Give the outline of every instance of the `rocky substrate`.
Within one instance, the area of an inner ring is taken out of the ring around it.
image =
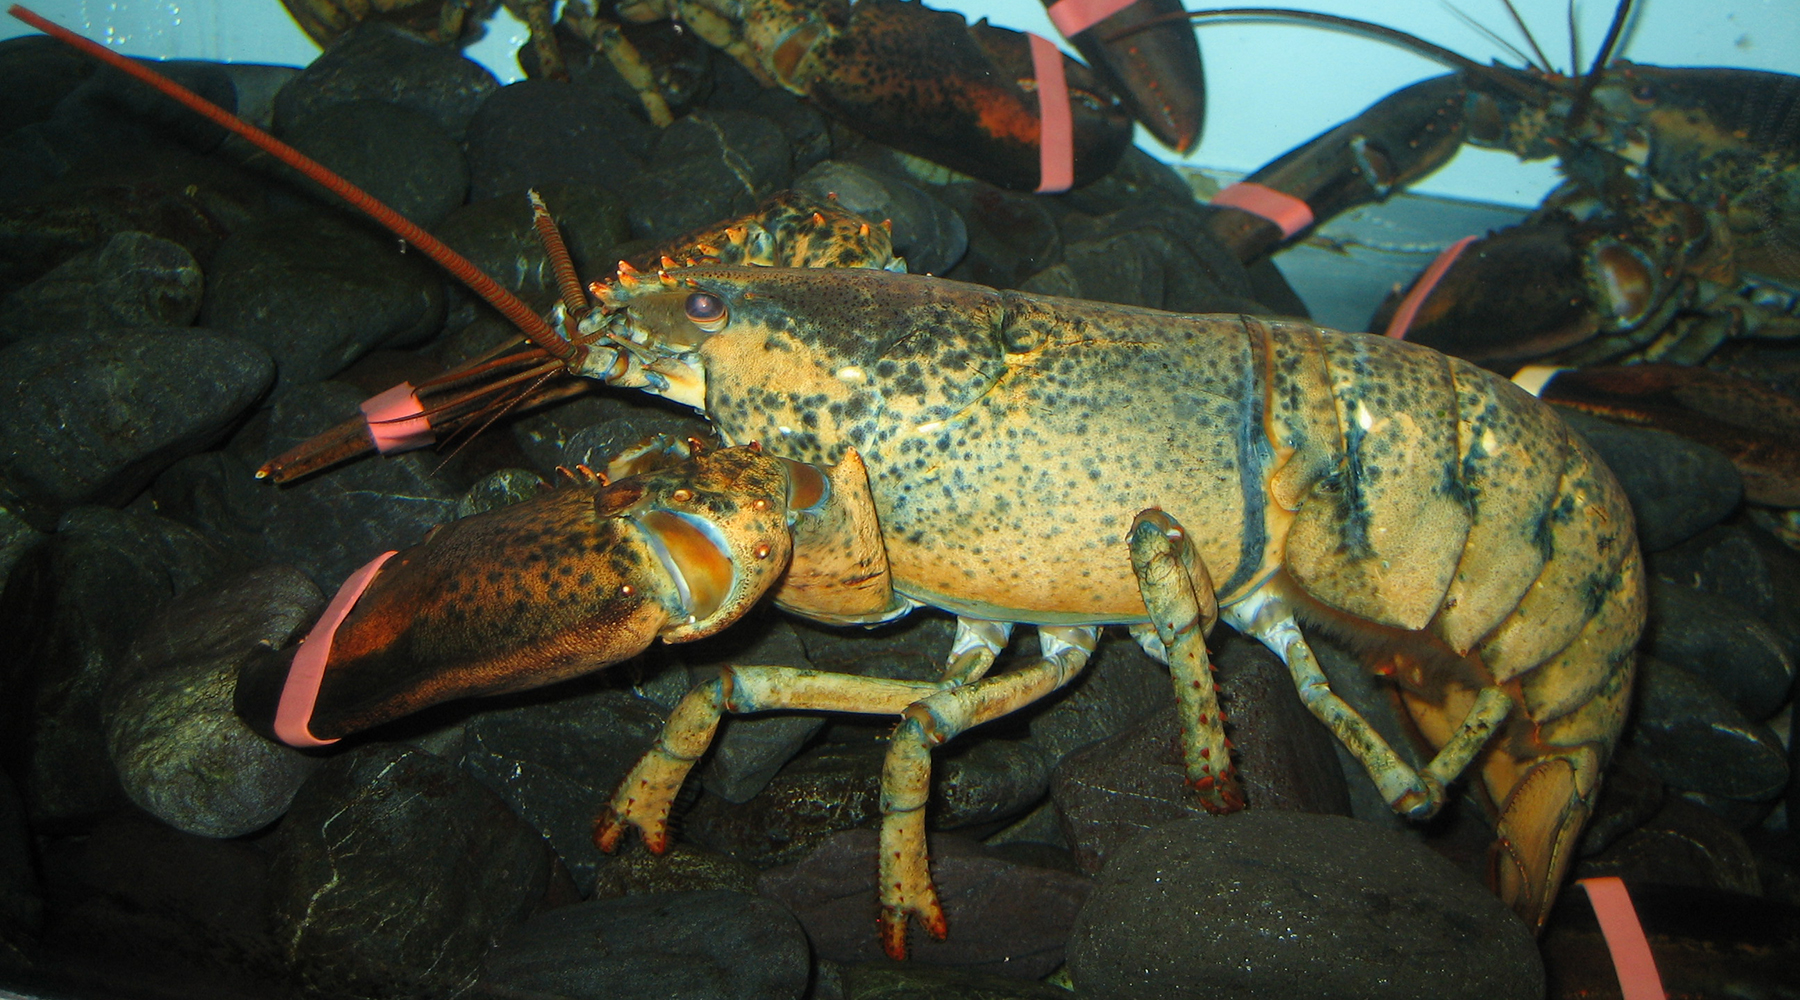
[[[495,319],[421,259],[218,132],[36,38],[0,43],[0,442],[0,720],[10,733],[0,774],[0,984],[142,996],[347,997],[1052,997],[1056,996],[1539,997],[1547,987],[1530,934],[1480,886],[1489,831],[1471,800],[1421,830],[1401,823],[1305,708],[1273,656],[1222,631],[1213,639],[1251,810],[1222,820],[1202,813],[1182,783],[1167,673],[1121,636],[1109,636],[1079,684],[1041,704],[937,751],[931,850],[952,933],[944,943],[915,937],[913,963],[883,963],[875,939],[874,833],[887,721],[779,714],[731,719],[679,803],[675,850],[601,855],[591,843],[592,815],[686,690],[728,663],[784,664],[884,677],[935,678],[953,628],[934,613],[868,632],[821,629],[762,610],[724,634],[546,690],[435,709],[314,754],[277,747],[247,731],[230,707],[238,667],[303,632],[345,575],[379,551],[415,544],[432,525],[529,494],[560,465],[594,464],[650,433],[704,434],[693,414],[610,393],[507,419],[457,452],[359,461],[280,490],[251,478],[258,463],[348,416],[370,393],[461,361],[505,336]],[[884,221],[914,269],[995,285],[1189,311],[1302,309],[1271,265],[1246,270],[1202,237],[1204,212],[1180,177],[1136,152],[1092,187],[1056,197],[1021,195],[938,174],[837,126],[681,37],[666,39],[692,95],[675,126],[654,130],[605,64],[572,56],[576,82],[501,85],[458,53],[373,25],[351,33],[306,69],[182,63],[169,71],[333,165],[546,305],[548,273],[527,229],[522,190],[535,185],[555,207],[584,272],[794,186]],[[1789,828],[1793,655],[1800,638],[1800,558],[1743,509],[1736,469],[1714,451],[1659,432],[1572,417],[1626,483],[1654,576],[1641,698],[1576,871],[1644,883],[1671,993],[1770,997],[1796,959],[1800,856]],[[1590,919],[1575,896],[1545,938],[1553,996],[1606,980]],[[1387,696],[1343,652],[1319,643],[1335,687],[1398,743],[1406,736]],[[1697,926],[1696,912],[1753,914]]]

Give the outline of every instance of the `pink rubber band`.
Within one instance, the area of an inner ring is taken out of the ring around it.
[[[277,737],[286,744],[298,747],[317,747],[331,744],[338,740],[320,740],[312,736],[308,728],[318,695],[336,631],[386,561],[398,553],[390,550],[360,568],[346,580],[296,651],[278,703],[273,728]]]
[[[1666,995],[1649,945],[1624,883],[1618,877],[1598,877],[1579,880],[1577,884],[1586,889],[1614,964],[1624,1000],[1666,1000]]]
[[[1424,302],[1436,285],[1465,250],[1478,237],[1468,236],[1452,244],[1439,254],[1414,285],[1391,320],[1384,335],[1396,339],[1404,339]]]
[[[410,383],[404,382],[363,402],[361,408],[378,451],[385,455],[429,446],[435,442],[435,435],[414,388]]]
[[[1062,54],[1055,44],[1037,34],[1029,34],[1040,114],[1040,184],[1037,193],[1056,193],[1068,190],[1073,185],[1073,125]]]
[[[1071,38],[1075,35],[1090,28],[1116,13],[1134,4],[1138,0],[1060,0],[1046,9],[1051,21],[1066,38]]]
[[[1235,208],[1257,215],[1272,222],[1281,228],[1284,237],[1290,237],[1310,226],[1315,218],[1309,205],[1303,200],[1257,183],[1245,181],[1234,184],[1221,191],[1211,199],[1211,204]]]

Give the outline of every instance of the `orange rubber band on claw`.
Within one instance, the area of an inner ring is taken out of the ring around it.
[[[435,435],[414,387],[410,383],[404,382],[363,402],[361,407],[377,450],[384,455],[425,447],[435,443]]]
[[[1390,321],[1384,335],[1396,339],[1404,339],[1424,302],[1431,292],[1459,257],[1477,238],[1471,235],[1460,239],[1442,251],[1421,276]]]
[[[1137,2],[1137,0],[1060,0],[1046,9],[1051,21],[1066,38],[1071,38]]]
[[[1586,890],[1614,964],[1624,1000],[1666,1000],[1666,994],[1648,942],[1625,885],[1618,877],[1597,877],[1578,880],[1577,884]]]
[[[1210,200],[1210,204],[1234,208],[1259,216],[1277,225],[1286,239],[1309,227],[1315,219],[1310,207],[1304,200],[1255,182],[1244,181],[1232,185],[1222,190]]]
[[[1040,121],[1040,184],[1037,193],[1057,193],[1068,190],[1073,185],[1073,122],[1061,50],[1053,43],[1037,34],[1028,34],[1033,62]]]
[[[336,631],[383,565],[398,552],[388,551],[357,570],[344,583],[296,651],[278,702],[273,728],[275,734],[282,742],[294,747],[321,747],[338,741],[317,739],[310,733],[309,726]]]

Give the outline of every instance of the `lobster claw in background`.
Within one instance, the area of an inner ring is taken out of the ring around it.
[[[1643,364],[1566,370],[1556,374],[1541,390],[1540,399],[1631,424],[1652,427],[1714,447],[1732,460],[1742,474],[1746,499],[1753,503],[1790,508],[1800,507],[1800,402],[1751,378],[1711,369],[1671,364]]]
[[[335,633],[316,629],[306,642],[327,644],[323,665],[310,679],[293,652],[270,653],[242,669],[235,698],[238,711],[255,729],[297,745],[318,745],[454,698],[518,691],[553,683],[629,659],[660,637],[673,642],[702,637],[730,625],[782,578],[790,560],[790,464],[748,448],[734,447],[609,485],[596,477],[512,506],[441,525],[421,544],[387,559],[361,594],[339,597],[354,602]]]
[[[850,23],[838,36],[803,57],[819,64],[816,70],[802,67],[796,75],[811,78],[807,93],[819,109],[883,143],[1008,189],[1032,191],[1041,181],[1040,139],[1041,125],[1029,36],[985,23],[967,25],[961,15],[898,0],[864,0],[851,7]],[[1090,69],[1064,56],[1072,119],[1074,187],[1090,183],[1110,170],[1132,141],[1132,121],[1123,104],[1100,85]]]
[[[1093,22],[1093,14],[1120,7],[1115,0],[1043,0],[1052,20],[1081,54],[1101,81],[1120,96],[1128,110],[1159,142],[1178,152],[1187,153],[1202,137],[1205,109],[1205,80],[1195,32],[1187,21],[1174,19],[1185,12],[1180,0],[1134,0]],[[1158,17],[1170,19],[1138,31],[1131,30]],[[1087,28],[1068,30],[1087,21]],[[1130,30],[1129,36],[1114,37]]]

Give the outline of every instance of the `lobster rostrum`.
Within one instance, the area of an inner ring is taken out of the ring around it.
[[[1246,8],[1195,13],[1192,17],[1292,20],[1372,34],[1457,68],[1459,72],[1408,86],[1250,175],[1248,191],[1286,196],[1299,223],[1284,226],[1257,212],[1234,208],[1215,219],[1215,231],[1247,260],[1276,249],[1318,221],[1394,192],[1442,166],[1463,143],[1509,151],[1524,159],[1556,158],[1568,180],[1522,224],[1456,246],[1409,293],[1390,298],[1370,327],[1496,366],[1544,356],[1557,363],[1586,364],[1612,359],[1699,361],[1729,338],[1800,336],[1791,290],[1800,286],[1800,136],[1789,122],[1800,98],[1800,80],[1786,74],[1742,69],[1657,67],[1615,59],[1631,9],[1623,0],[1590,70],[1570,77],[1543,66],[1484,65],[1390,28],[1323,14]]]
[[[784,607],[827,622],[879,622],[928,604],[958,615],[957,636],[941,681],[914,685],[772,668],[738,668],[690,694],[615,795],[596,837],[612,846],[634,825],[660,847],[674,794],[724,711],[795,708],[899,715],[883,779],[882,924],[888,953],[902,956],[911,917],[939,936],[946,930],[927,866],[923,822],[932,747],[1063,687],[1082,671],[1101,625],[1124,624],[1172,664],[1189,778],[1215,810],[1237,807],[1202,639],[1216,617],[1264,642],[1290,667],[1304,703],[1336,733],[1400,813],[1424,818],[1442,806],[1448,784],[1466,772],[1495,810],[1495,887],[1533,927],[1545,918],[1623,722],[1644,614],[1643,576],[1629,508],[1608,470],[1545,406],[1496,376],[1418,345],[1245,316],[1194,316],[1009,292],[868,268],[800,269],[698,266],[619,276],[553,352],[575,370],[703,408],[727,442],[761,442],[609,485],[596,477],[538,501],[447,526],[408,554],[384,557],[356,575],[299,650],[244,673],[239,700],[250,718],[294,743],[316,744],[461,694],[522,689],[619,660],[661,636],[686,638],[724,626],[772,585]],[[1410,768],[1327,684],[1300,625],[1347,637],[1397,689],[1435,755],[1423,769]],[[1015,622],[1038,626],[1040,657],[1009,672],[986,676]]]

